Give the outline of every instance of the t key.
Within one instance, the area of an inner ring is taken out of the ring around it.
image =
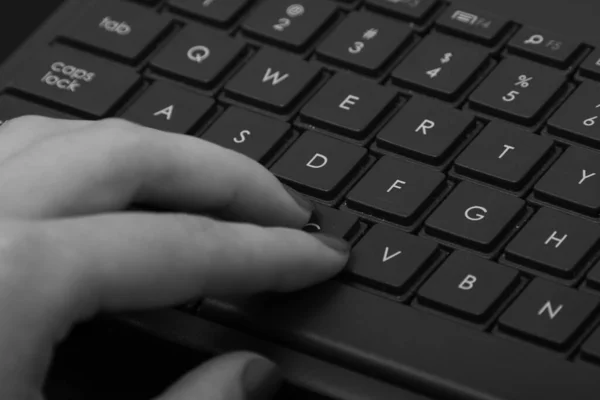
[[[471,105],[475,109],[490,113],[523,124],[533,124],[538,116],[553,98],[566,80],[564,75],[558,70],[515,57],[508,57],[503,60],[470,97]]]

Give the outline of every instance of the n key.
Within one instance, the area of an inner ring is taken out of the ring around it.
[[[591,295],[576,291],[572,289],[538,278],[533,281],[501,317],[499,321],[502,330],[557,348],[562,348],[570,342],[597,308],[599,304],[598,299]]]
[[[577,212],[596,217],[600,214],[600,153],[575,146],[568,149],[544,176],[535,187],[535,196],[541,200],[549,202]]]

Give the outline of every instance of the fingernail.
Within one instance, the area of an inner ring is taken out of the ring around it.
[[[310,201],[305,198],[299,193],[292,189],[286,186],[285,187],[285,188],[290,195],[301,208],[311,214],[312,214],[315,208],[314,204]]]
[[[242,379],[245,396],[245,400],[264,400],[271,399],[277,392],[281,384],[281,375],[276,365],[268,360],[261,358],[257,358],[249,363],[245,368]]]
[[[312,235],[323,243],[330,248],[334,250],[345,254],[350,252],[351,248],[350,244],[346,241],[340,238],[331,235],[321,233]]]

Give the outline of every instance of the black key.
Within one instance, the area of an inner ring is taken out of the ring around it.
[[[584,356],[590,358],[596,362],[600,362],[600,328],[597,328],[594,332],[584,343],[581,350]]]
[[[589,55],[581,65],[580,71],[583,76],[597,80],[600,80],[600,49],[597,49]]]
[[[385,156],[377,162],[373,168],[364,176],[348,195],[348,206],[403,225],[409,225],[417,218],[421,211],[431,203],[432,197],[440,188],[445,179],[445,175],[437,171],[431,170],[426,167],[388,156]]]
[[[509,43],[509,49],[513,52],[524,56],[560,67],[566,67],[571,60],[577,50],[581,46],[581,42],[565,39],[548,32],[522,27]]]
[[[169,0],[169,4],[171,8],[179,12],[198,19],[211,23],[222,26],[230,24],[243,10],[252,0],[205,0],[201,1],[197,0]]]
[[[572,210],[593,216],[600,216],[600,185],[598,173],[600,169],[600,153],[575,146],[568,149],[541,179],[535,187],[535,194],[538,198]]]
[[[523,200],[492,189],[467,182],[462,182],[457,187],[426,221],[425,228],[427,233],[441,238],[450,241],[482,251],[490,251],[506,229],[512,227],[513,223],[519,216],[525,204]]]
[[[319,68],[308,63],[298,57],[276,50],[265,48],[258,53],[243,69],[228,82],[225,88],[227,94],[233,98],[248,102],[258,107],[263,107],[276,112],[284,112],[293,106],[301,95],[307,91],[318,76]]]
[[[416,277],[421,274],[437,252],[438,246],[435,242],[411,235],[390,227],[378,224],[373,227],[359,242],[352,252],[348,265],[347,270],[354,278],[393,294],[399,295],[406,292]]]
[[[94,3],[85,13],[77,18],[72,26],[61,35],[69,40],[114,56],[121,60],[132,62],[139,60],[156,40],[160,37],[169,25],[169,19],[153,12],[144,7],[127,2],[118,1],[103,1]]]
[[[284,296],[256,296],[251,299],[225,301],[207,300],[199,308],[200,315],[250,330],[261,338],[274,338],[294,349],[307,351],[374,377],[385,376],[388,381],[402,386],[409,382],[412,389],[432,398],[439,398],[442,393],[447,398],[458,399],[563,400],[567,399],[596,400],[600,389],[597,367],[571,362],[556,355],[519,342],[506,340],[406,306],[395,301],[338,283],[332,282],[304,291]]]
[[[598,306],[599,302],[595,297],[542,279],[537,277],[525,290],[500,318],[499,322],[502,329],[515,334],[558,348],[563,347],[571,341]]]
[[[318,204],[315,204],[315,210],[308,225],[304,226],[304,230],[308,232],[318,233],[322,233],[335,236],[349,241],[357,232],[360,227],[358,217],[355,215]]]
[[[493,44],[503,33],[508,25],[508,21],[504,18],[478,10],[465,9],[456,6],[448,8],[442,16],[437,21],[438,26],[443,30],[478,41],[485,44]]]
[[[579,87],[551,118],[548,123],[548,129],[550,133],[591,146],[600,148],[600,122],[598,118],[600,115],[600,85],[591,81],[585,81]]]
[[[509,244],[506,249],[506,257],[510,260],[560,277],[571,278],[593,248],[600,239],[600,227],[592,222],[547,208],[542,208],[526,225]]]
[[[406,58],[394,71],[392,75],[392,81],[397,85],[423,91],[429,94],[450,100],[455,98],[465,87],[487,58],[487,52],[483,47],[447,36],[436,33],[431,33]]]
[[[0,96],[0,121],[3,122],[20,117],[30,115],[34,115],[53,118],[68,119],[73,119],[74,117],[64,113],[39,105],[38,104],[5,94],[5,95]]]
[[[519,190],[524,184],[537,170],[552,148],[553,142],[548,138],[532,134],[518,126],[498,121],[489,124],[458,158],[455,162],[456,171],[464,175],[512,190]]]
[[[203,120],[212,109],[215,104],[214,100],[200,95],[176,85],[159,81],[154,84],[129,108],[123,113],[122,118],[151,128],[169,132],[188,134]]]
[[[412,22],[421,23],[431,13],[437,4],[439,4],[439,0],[367,0],[366,5],[370,8],[380,11],[388,15],[408,20]]]
[[[590,271],[587,276],[587,286],[592,288],[596,290],[600,290],[600,262],[597,262],[593,268]]]
[[[183,80],[192,85],[196,85],[202,88],[211,88],[225,74],[229,71],[244,49],[243,41],[231,38],[227,35],[218,31],[198,25],[188,25],[169,43],[165,46],[151,62],[151,67],[160,73]]]
[[[259,162],[265,162],[286,136],[290,133],[291,126],[287,123],[269,118],[258,114],[235,107],[231,107],[214,123],[202,137],[202,139],[212,142],[224,147],[234,150],[247,156]]]
[[[354,138],[362,138],[367,134],[378,119],[391,105],[396,96],[396,91],[390,88],[380,86],[373,82],[349,73],[338,73],[313,97],[301,111],[302,121]]]
[[[398,51],[410,36],[411,30],[408,25],[400,23],[388,18],[365,12],[351,13],[324,42],[318,47],[317,52],[319,58],[356,70],[361,73],[375,75]]]
[[[316,37],[319,32],[331,19],[336,11],[336,6],[328,0],[267,0],[256,9],[244,23],[243,28],[246,33],[285,47],[290,50],[301,51]]]
[[[480,321],[488,317],[493,308],[501,301],[503,297],[515,284],[518,274],[515,270],[494,263],[466,252],[455,251],[426,282],[418,291],[418,298],[420,303],[475,321]]]
[[[70,108],[94,117],[105,117],[113,108],[138,82],[141,77],[132,69],[112,63],[105,60],[63,47],[54,46],[41,52],[25,62],[10,85],[14,89]]]
[[[307,193],[322,197],[333,197],[345,182],[351,173],[360,163],[367,154],[366,149],[311,131],[306,131],[272,168],[272,172],[292,186],[299,187]]]
[[[506,57],[476,90],[470,97],[471,105],[475,108],[517,122],[525,124],[532,124],[539,115],[553,98],[564,83],[565,79],[561,72],[552,68],[514,57]]]
[[[377,144],[382,148],[424,161],[433,164],[441,164],[473,122],[473,115],[457,110],[439,101],[415,95],[382,130],[377,136]]]

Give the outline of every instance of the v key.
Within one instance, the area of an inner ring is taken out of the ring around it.
[[[383,262],[385,263],[399,255],[402,254],[402,251],[400,250],[390,255],[389,254],[389,247],[385,247],[384,255],[383,258]]]

